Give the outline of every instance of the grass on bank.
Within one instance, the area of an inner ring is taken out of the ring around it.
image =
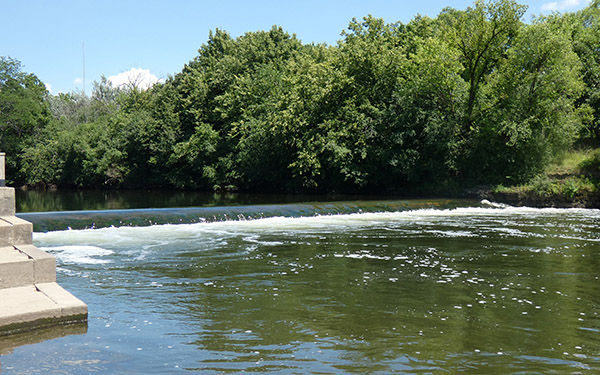
[[[506,187],[502,185],[495,186],[492,191],[495,195],[511,196],[520,201],[527,201],[542,204],[551,204],[572,203],[587,206],[593,205],[591,201],[597,200],[598,195],[600,195],[600,148],[596,149],[573,150],[564,154],[554,163],[548,166],[544,172],[534,177],[527,184]]]

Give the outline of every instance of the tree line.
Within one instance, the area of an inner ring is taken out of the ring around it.
[[[23,72],[18,60],[0,57],[0,149],[9,153],[8,175],[15,184],[68,187],[153,188],[304,192],[386,192],[434,191],[491,183],[519,183],[531,178],[562,152],[578,144],[596,145],[600,137],[600,0],[577,12],[541,16],[528,23],[522,22],[526,7],[510,0],[478,1],[463,11],[446,7],[436,18],[418,16],[407,23],[391,23],[369,16],[351,21],[336,45],[305,44],[276,25],[268,31],[249,32],[235,39],[220,28],[211,33],[194,58],[179,73],[145,91],[135,86],[115,87],[103,76],[89,97],[81,93],[50,95],[36,75]]]

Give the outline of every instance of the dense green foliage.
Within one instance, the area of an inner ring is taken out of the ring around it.
[[[21,64],[16,60],[6,57],[0,57],[0,149],[10,155],[18,155],[20,150],[27,147],[34,147],[34,136],[49,122],[50,116],[49,106],[45,99],[46,89],[44,85],[35,75],[23,73],[21,69]],[[18,175],[19,167],[19,159],[9,156],[7,164],[7,172],[9,176]]]
[[[389,24],[372,17],[352,21],[336,46],[305,44],[278,27],[233,38],[218,28],[181,72],[148,90],[114,88],[104,77],[89,98],[80,94],[49,95],[35,76],[22,73],[17,61],[6,58],[0,59],[0,148],[12,153],[11,177],[18,183],[89,187],[164,187],[261,191],[360,191],[383,192],[421,191],[488,183],[507,183],[526,181],[544,168],[558,153],[578,142],[597,142],[600,137],[600,1],[579,12],[539,18],[527,25],[521,21],[526,8],[510,0],[479,1],[465,10],[446,9],[437,18],[417,17],[407,24]]]

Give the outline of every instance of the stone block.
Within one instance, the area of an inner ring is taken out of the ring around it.
[[[56,258],[32,245],[32,224],[15,216],[15,206],[14,189],[10,188],[0,187],[0,336],[4,336],[19,332],[61,324],[82,323],[87,321],[88,310],[87,305],[59,286],[56,282]]]
[[[0,187],[0,216],[10,216],[15,215],[15,193],[14,188],[4,187]]]
[[[11,246],[12,244],[13,230],[13,226],[9,223],[5,221],[1,220],[0,221],[0,247],[4,247]]]
[[[56,281],[56,260],[54,256],[43,251],[32,245],[15,245],[16,249],[33,260],[34,283],[47,283]]]
[[[12,225],[12,231],[10,239],[11,244],[32,244],[32,237],[33,227],[31,223],[25,220],[18,218],[15,216],[1,216],[0,220]]]
[[[32,285],[5,289],[0,289],[0,320],[0,325],[1,329],[10,331],[13,327],[19,326],[20,324],[52,319],[60,318],[61,314],[61,307],[43,293],[41,293]]]
[[[66,318],[72,316],[87,316],[88,310],[87,305],[57,284],[58,283],[41,283],[35,285],[37,289],[43,293],[61,307],[61,318]]]
[[[34,261],[25,254],[17,250],[13,246],[0,248],[0,289],[24,286],[33,284],[34,280]],[[1,304],[4,301],[0,301]]]

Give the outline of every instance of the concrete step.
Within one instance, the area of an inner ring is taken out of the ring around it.
[[[55,282],[48,283],[39,283],[35,284],[35,287],[61,307],[61,318],[81,316],[85,315],[86,320],[88,311],[86,304],[74,296]]]
[[[0,289],[31,285],[35,283],[47,283],[56,281],[56,273],[55,258],[51,255],[44,252],[31,245],[18,245],[18,247],[10,246],[0,248]]]
[[[32,233],[33,229],[32,224],[22,219],[12,216],[0,216],[0,247],[18,244],[32,244]]]
[[[62,288],[56,283],[41,283],[33,285],[10,288],[0,290],[0,336],[31,330],[52,325],[87,321],[87,305]]]
[[[0,187],[0,336],[4,336],[59,324],[87,322],[87,305],[59,286],[56,282],[56,265],[55,258],[32,245],[32,224],[15,216],[15,194],[12,188]],[[0,173],[0,184],[5,179]],[[1,165],[0,172],[3,172],[3,165]]]
[[[29,257],[33,261],[34,283],[47,283],[56,282],[56,258],[52,255],[45,252],[30,244],[16,244],[15,249]]]
[[[32,285],[34,282],[34,263],[32,259],[12,246],[8,246],[0,248],[0,289],[4,289],[21,286]],[[0,303],[1,305],[4,301],[0,299]]]

